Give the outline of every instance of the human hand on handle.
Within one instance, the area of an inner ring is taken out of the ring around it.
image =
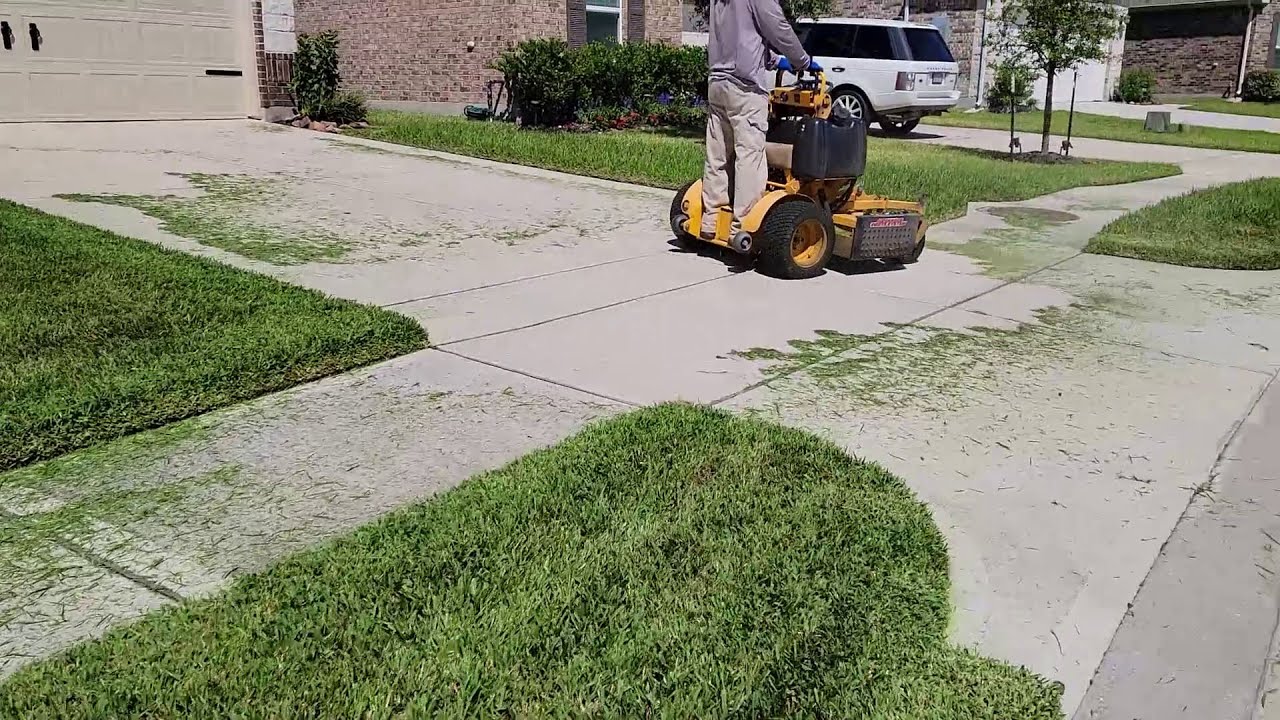
[[[779,70],[789,72],[796,72],[788,59],[784,56],[778,58],[777,69]],[[809,64],[806,70],[813,71],[821,71],[822,69],[820,65],[815,60],[811,59]]]

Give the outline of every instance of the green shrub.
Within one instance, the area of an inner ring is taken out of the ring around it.
[[[1242,99],[1251,102],[1280,102],[1280,71],[1271,70],[1269,71],[1256,71],[1248,73],[1245,78],[1242,91]]]
[[[340,75],[338,67],[338,52],[339,40],[336,31],[327,31],[319,33],[298,35],[297,48],[294,58],[290,88],[301,112],[309,116],[334,98],[340,85]]]
[[[1115,100],[1119,102],[1142,104],[1148,104],[1152,102],[1156,85],[1156,81],[1152,72],[1144,69],[1136,69],[1122,72],[1115,91]]]
[[[684,121],[695,116],[697,112],[682,113],[672,110],[652,111],[652,105],[687,109],[700,107],[706,99],[707,54],[703,48],[677,47],[659,43],[590,44],[576,49],[559,40],[538,39],[524,42],[501,55],[493,65],[503,75],[516,108],[517,119],[524,124],[543,126],[567,125],[599,110],[615,119],[634,111],[639,115],[677,118]]]
[[[586,91],[577,81],[571,50],[566,42],[558,39],[536,39],[523,42],[499,56],[493,67],[502,73],[519,122],[526,124],[549,126],[563,124],[574,117],[581,103],[581,98]]]
[[[366,101],[362,94],[354,91],[343,91],[337,93],[327,100],[311,108],[308,114],[312,119],[341,124],[348,124],[366,120],[368,113],[368,109]]]
[[[1036,75],[1032,70],[1024,66],[1008,63],[994,66],[995,75],[987,94],[986,102],[989,110],[996,113],[1009,113],[1012,105],[1020,112],[1036,109],[1036,102],[1031,96]]]

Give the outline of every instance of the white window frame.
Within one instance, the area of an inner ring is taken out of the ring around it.
[[[618,0],[618,7],[612,7],[601,5],[594,5],[589,2],[586,3],[586,12],[588,16],[592,13],[610,14],[616,16],[616,42],[620,44],[626,41],[624,22],[624,15],[621,9],[627,0]]]

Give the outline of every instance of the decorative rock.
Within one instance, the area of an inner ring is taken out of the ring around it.
[[[311,124],[311,120],[305,116],[300,116],[292,121],[290,124],[296,128],[308,128]]]
[[[264,110],[264,121],[270,123],[289,123],[298,118],[298,115],[295,109],[291,107],[269,107]]]
[[[365,121],[357,121],[350,124],[351,129],[366,129],[370,127],[369,123]]]

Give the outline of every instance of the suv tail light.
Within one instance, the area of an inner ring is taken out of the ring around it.
[[[897,78],[895,88],[896,91],[909,91],[914,89],[915,79],[915,73],[899,72],[897,74]]]

